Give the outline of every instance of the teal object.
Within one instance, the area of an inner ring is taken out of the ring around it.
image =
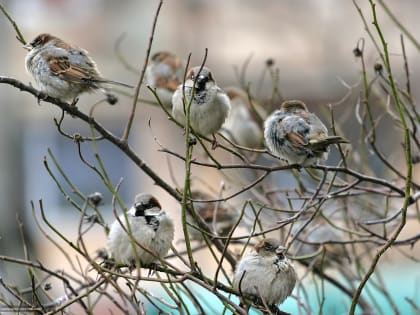
[[[300,302],[304,304],[313,314],[336,315],[343,315],[347,314],[351,303],[351,299],[334,286],[325,281],[321,281],[317,276],[315,279],[309,275],[302,284],[298,284],[293,292],[293,296],[299,296]],[[408,301],[408,299],[420,307],[420,268],[415,265],[411,265],[405,266],[403,271],[397,266],[392,266],[388,265],[381,269],[381,274],[383,278],[384,284],[392,298],[395,306],[401,315],[418,315],[420,314]],[[224,305],[214,294],[191,282],[185,282],[194,295],[199,302],[206,314],[214,315],[224,314],[229,315],[233,313],[225,309]],[[376,280],[374,274],[363,291],[363,297],[370,304],[375,315],[394,315],[395,312],[392,305],[384,294],[369,282]],[[289,297],[280,307],[281,310],[292,314],[300,314],[304,315],[308,313],[306,309],[298,304],[297,300],[293,297]],[[194,305],[180,289],[177,293],[182,296],[190,314],[192,315],[199,314],[199,310]],[[162,298],[169,303],[175,305],[161,287],[157,287],[153,290],[153,294]],[[181,314],[176,310],[172,309],[155,300],[155,302],[164,310],[171,314]],[[159,314],[157,309],[149,303],[145,301],[147,309],[147,314]],[[230,299],[238,304],[239,300],[237,296],[231,296]],[[321,292],[325,292],[325,298],[322,304],[320,301],[322,296]],[[358,308],[355,315],[361,315],[362,311]],[[250,314],[261,314],[260,312],[251,310]],[[301,290],[300,285],[305,288],[306,294]],[[229,295],[225,294],[224,296],[229,297]],[[188,314],[187,310],[183,313]]]

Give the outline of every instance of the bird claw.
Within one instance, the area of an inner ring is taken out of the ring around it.
[[[40,104],[41,101],[46,101],[48,97],[48,95],[42,92],[39,92],[37,95],[37,102],[39,106]]]
[[[76,97],[75,99],[74,97],[74,99],[70,105],[70,106],[75,107],[79,100],[80,99]]]
[[[214,133],[212,136],[213,140],[212,138],[212,144],[211,149],[214,150],[218,147],[218,143],[216,139]]]
[[[148,277],[149,277],[153,275],[157,272],[157,269],[159,265],[156,263],[153,262],[148,265],[147,266],[148,270],[149,268]]]

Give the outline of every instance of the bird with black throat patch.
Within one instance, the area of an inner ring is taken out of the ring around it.
[[[119,216],[119,220],[115,220],[111,226],[108,238],[108,247],[112,258],[118,263],[124,263],[133,266],[138,258],[142,267],[147,266],[165,256],[169,250],[174,237],[174,225],[172,220],[161,207],[157,199],[151,195],[146,193],[136,195],[134,205],[126,212],[127,220],[124,213]],[[132,236],[128,235],[131,229]]]
[[[195,132],[203,136],[212,135],[213,139],[213,150],[217,145],[214,134],[219,131],[226,119],[231,108],[230,101],[227,95],[221,88],[217,86],[212,73],[209,68],[197,66],[189,70],[184,84],[179,85],[172,98],[172,114],[177,121],[185,125],[186,121],[186,111],[189,104],[190,125]]]

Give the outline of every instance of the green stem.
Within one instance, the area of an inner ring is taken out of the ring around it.
[[[0,9],[12,25],[15,30],[17,35],[16,37],[19,41],[20,42],[24,45],[26,44],[26,42],[19,28],[16,23],[8,13],[5,9],[1,3],[0,5]]]
[[[350,310],[349,311],[349,315],[354,315],[358,299],[359,299],[363,289],[371,276],[374,272],[381,257],[392,245],[406,224],[406,218],[407,210],[410,200],[410,194],[412,174],[412,163],[410,135],[396,84],[395,84],[390,63],[387,43],[383,35],[377,19],[376,10],[373,0],[369,0],[372,9],[373,17],[373,22],[381,41],[384,53],[385,63],[384,65],[387,70],[395,104],[399,113],[404,132],[404,142],[405,154],[407,169],[407,174],[405,184],[405,193],[401,215],[401,222],[389,239],[378,251],[374,257],[371,265],[355,292],[353,298]]]

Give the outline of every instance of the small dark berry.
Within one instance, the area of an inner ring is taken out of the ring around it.
[[[357,47],[353,49],[353,53],[355,57],[361,57],[363,54],[362,50],[359,50],[361,49]]]
[[[379,72],[378,73],[382,72],[383,68],[382,64],[380,63],[375,63],[374,68],[375,72]]]
[[[273,66],[274,64],[274,59],[270,58],[269,57],[266,61],[266,66],[269,67]]]

